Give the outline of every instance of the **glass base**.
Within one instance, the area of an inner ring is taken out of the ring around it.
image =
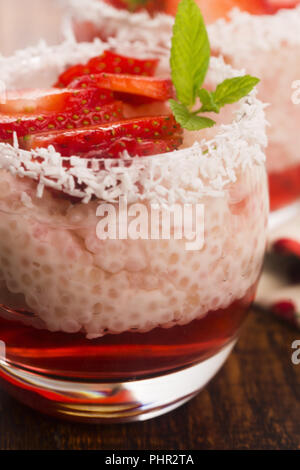
[[[69,380],[61,380],[27,372],[8,364],[5,360],[0,360],[0,378],[5,390],[20,401],[42,412],[62,418],[75,421],[95,423],[108,422],[126,422],[141,421],[153,418],[173,410],[192,398],[205,386],[218,371],[227,359],[236,342],[235,339],[219,352],[203,362],[176,372],[153,378],[119,383],[76,382]]]

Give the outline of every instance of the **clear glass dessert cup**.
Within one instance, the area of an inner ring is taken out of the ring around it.
[[[94,161],[72,157],[67,168],[53,148],[29,152],[6,144],[0,144],[0,212],[0,378],[2,386],[19,400],[43,412],[69,419],[91,422],[122,422],[148,419],[172,410],[197,394],[222,366],[236,342],[242,325],[255,295],[265,250],[269,203],[264,153],[266,143],[264,105],[255,98],[255,91],[240,102],[234,110],[221,115],[221,123],[211,130],[185,134],[183,148],[175,152],[149,157]],[[92,45],[67,42],[51,49],[44,45],[19,53],[2,64],[2,73],[11,77],[11,85],[26,86],[27,82],[49,85],[65,65],[99,53],[108,46],[97,41]],[[236,73],[220,59],[212,59],[208,81],[215,84]]]
[[[207,27],[214,56],[222,55],[227,63],[238,69],[245,69],[247,73],[253,74],[261,79],[259,86],[259,98],[269,105],[266,111],[267,119],[270,125],[268,129],[267,169],[269,181],[270,203],[272,212],[289,206],[300,198],[300,162],[298,125],[300,114],[299,92],[300,86],[298,68],[300,56],[300,6],[293,9],[279,10],[276,14],[254,15],[234,9],[230,14],[230,21],[219,20]],[[152,18],[146,12],[134,13],[119,11],[99,0],[68,0],[69,8],[74,20],[74,30],[78,40],[91,40],[96,37],[114,37],[118,40],[129,39],[148,43],[149,35],[158,46],[168,48],[174,19],[170,15],[162,14]]]

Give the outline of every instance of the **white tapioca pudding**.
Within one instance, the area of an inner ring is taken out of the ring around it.
[[[4,386],[21,400],[43,411],[84,420],[131,420],[152,417],[178,406],[205,385],[224,362],[233,346],[254,296],[265,249],[268,212],[268,195],[263,150],[266,144],[264,106],[256,99],[254,90],[219,115],[217,126],[192,132],[179,126],[165,98],[170,91],[170,79],[145,77],[143,70],[154,65],[154,58],[143,58],[142,50],[131,48],[132,58],[125,61],[122,49],[107,53],[108,45],[97,41],[92,44],[66,43],[56,47],[23,51],[22,55],[32,67],[24,70],[18,56],[5,60],[1,70],[23,86],[29,77],[34,84],[47,77],[46,85],[73,78],[74,68],[67,67],[80,61],[85,62],[97,54],[107,64],[117,59],[119,67],[140,67],[141,75],[132,74],[126,89],[103,88],[91,85],[91,76],[84,77],[88,86],[74,88],[79,79],[68,88],[41,90],[8,95],[0,133],[9,130],[6,141],[0,144],[0,303],[0,336],[1,346],[0,373]],[[233,78],[236,92],[241,76],[219,59],[212,59],[205,83],[212,90],[219,84],[215,106],[224,82],[228,91]],[[106,73],[110,87],[120,86],[119,75]],[[188,121],[203,125],[211,114],[193,120],[194,113]],[[35,111],[24,113],[29,95]],[[166,108],[165,115],[153,115],[158,106]],[[83,122],[96,116],[97,126]],[[123,114],[135,111],[136,117],[125,118]],[[147,117],[141,115],[141,109],[153,112]],[[84,100],[82,111],[73,108]],[[23,109],[15,120],[15,107]],[[58,114],[52,115],[54,106],[60,106]],[[165,60],[160,63],[162,77]],[[139,90],[140,79],[144,96]]]

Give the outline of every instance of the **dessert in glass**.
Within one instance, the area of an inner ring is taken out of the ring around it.
[[[0,273],[1,279],[0,302],[0,377],[2,386],[19,400],[43,412],[71,419],[91,422],[106,421],[132,421],[152,418],[175,408],[197,394],[222,366],[234,346],[255,294],[265,249],[269,205],[264,151],[266,144],[264,105],[257,99],[255,89],[236,103],[223,108],[214,127],[195,131],[183,130],[175,121],[166,98],[171,93],[169,53],[149,41],[148,45],[123,41],[113,46],[98,39],[91,43],[77,43],[70,40],[52,48],[44,44],[21,51],[11,58],[1,58],[0,77],[8,86],[7,101],[1,104],[0,181]],[[218,58],[211,58],[205,84],[212,89],[221,81],[242,75]],[[115,73],[75,75],[87,64],[107,69],[117,66]],[[130,66],[133,70],[129,83],[118,81],[120,69],[130,77]],[[113,236],[101,229],[104,214]],[[128,231],[121,234],[127,217]]]
[[[294,0],[289,2],[279,1],[235,1],[225,2],[218,0],[214,2],[198,1],[211,24],[208,28],[213,54],[220,55],[235,68],[245,70],[260,77],[259,98],[270,105],[266,110],[267,119],[270,125],[268,129],[267,169],[269,177],[271,211],[285,207],[300,198],[300,162],[298,130],[298,123],[300,114],[299,99],[299,78],[297,68],[300,52],[299,30],[300,26],[300,10],[299,1]],[[120,39],[137,36],[140,41],[147,41],[147,37],[156,31],[156,43],[162,46],[169,43],[173,22],[172,17],[168,14],[158,14],[151,18],[146,11],[134,13],[115,9],[98,0],[87,0],[83,3],[76,0],[69,0],[68,5],[77,25],[75,31],[79,40],[84,39],[88,40],[96,36],[113,36]],[[179,2],[171,1],[165,11],[172,14]],[[245,11],[234,10],[227,12],[233,5]],[[222,15],[227,18],[214,21]],[[139,32],[135,32],[142,25]],[[126,22],[129,26],[126,30]]]

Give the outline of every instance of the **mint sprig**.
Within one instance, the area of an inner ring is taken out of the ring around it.
[[[199,97],[202,104],[202,105],[199,111],[202,112],[212,112],[219,113],[220,111],[220,107],[216,101],[214,97],[214,94],[203,88],[201,88],[198,92],[198,97]]]
[[[210,46],[203,18],[199,8],[193,0],[183,0],[179,5],[173,29],[172,45],[171,50],[171,72],[172,80],[176,90],[178,100],[183,104],[187,106],[193,105],[199,89],[203,83],[208,69],[210,56]]]
[[[209,91],[202,87],[208,70],[210,58],[210,46],[207,32],[201,11],[194,0],[182,0],[178,7],[173,30],[170,64],[172,80],[176,91],[177,101],[170,99],[170,106],[177,122],[184,128],[188,130],[197,130],[213,126],[217,122],[200,114],[210,112],[219,113],[223,106],[234,103],[250,93],[260,80],[249,75],[227,79],[218,85],[215,91]],[[198,98],[202,106],[198,110],[193,110]]]

